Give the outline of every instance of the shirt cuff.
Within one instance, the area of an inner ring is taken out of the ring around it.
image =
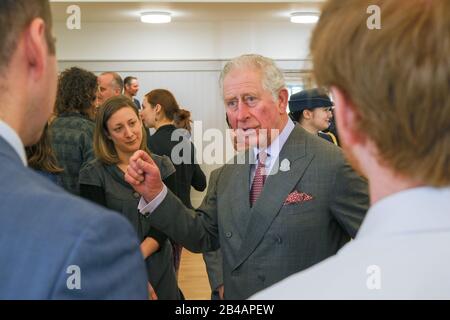
[[[163,185],[163,189],[162,190],[152,201],[148,202],[142,196],[138,205],[138,209],[142,215],[146,216],[147,217],[160,205],[165,198],[167,194],[167,189],[166,185]]]

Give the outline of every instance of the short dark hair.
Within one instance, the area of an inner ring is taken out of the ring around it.
[[[92,108],[95,100],[98,86],[97,81],[97,77],[91,72],[77,67],[73,67],[62,72],[59,77],[56,101],[56,110],[57,114],[68,112],[79,112],[87,115],[89,114],[88,110]]]
[[[8,66],[12,55],[16,49],[20,33],[36,18],[41,18],[44,20],[46,28],[45,32],[49,53],[53,55],[55,54],[55,46],[51,30],[52,24],[51,12],[48,0],[2,0],[0,3],[0,41],[1,45],[0,50],[0,73],[4,67]]]
[[[300,124],[301,124],[304,118],[304,116],[303,112],[306,110],[312,111],[314,109],[305,109],[301,111],[297,111],[291,112],[289,114],[292,120],[298,122]]]
[[[137,78],[133,76],[128,76],[124,79],[123,83],[124,81],[124,86],[131,85],[131,84],[133,80],[137,80]]]

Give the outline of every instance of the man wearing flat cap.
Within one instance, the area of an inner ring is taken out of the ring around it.
[[[315,88],[302,91],[291,95],[289,102],[290,115],[292,119],[300,124],[304,129],[313,134],[321,137],[337,145],[337,141],[336,137],[332,132],[323,132],[329,129],[332,122],[333,115],[332,112],[333,103],[327,95],[319,89]]]

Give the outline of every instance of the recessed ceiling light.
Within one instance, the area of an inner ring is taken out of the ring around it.
[[[319,19],[319,13],[313,12],[293,12],[295,13],[291,13],[290,21],[293,23],[298,23],[309,24],[316,23]]]
[[[167,23],[171,22],[171,14],[168,12],[145,12],[141,13],[141,22],[146,23]]]

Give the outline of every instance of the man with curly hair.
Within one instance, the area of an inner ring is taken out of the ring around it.
[[[76,67],[73,67],[64,71],[60,76],[58,86],[56,102],[56,108],[57,116],[51,124],[50,130],[52,145],[54,151],[58,162],[64,170],[61,176],[62,186],[68,191],[79,196],[79,191],[78,178],[81,168],[90,161],[94,159],[93,148],[93,138],[95,125],[92,121],[95,107],[97,87],[97,78],[93,73]]]

